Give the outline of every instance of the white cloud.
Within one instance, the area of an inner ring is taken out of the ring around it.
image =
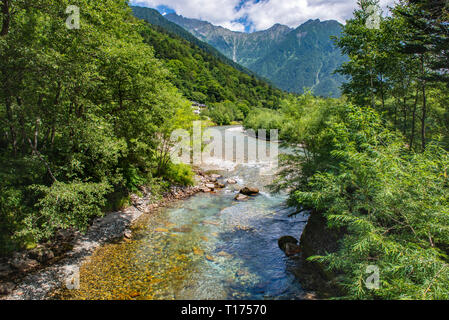
[[[132,2],[145,5],[149,7],[156,7],[160,5],[164,5],[173,9],[179,14],[189,18],[193,18],[208,21],[215,25],[219,25],[235,31],[244,31],[246,25],[234,21],[246,17],[247,21],[252,24],[252,30],[263,30],[268,28],[277,23],[285,24],[291,27],[296,27],[310,19],[331,20],[336,20],[343,23],[347,19],[351,17],[353,12],[357,5],[357,0],[262,0],[256,3],[252,0],[248,0],[238,11],[236,8],[241,1],[239,0],[141,0]],[[394,0],[381,0],[381,4],[383,8],[394,3]]]
[[[243,9],[253,23],[255,30],[263,30],[268,28],[276,23],[280,23],[295,28],[310,19],[331,20],[336,20],[343,23],[348,19],[352,17],[352,13],[357,6],[357,0],[266,0],[258,3],[247,3]],[[388,5],[393,4],[394,0],[381,0],[381,5],[384,9]]]
[[[138,1],[132,1],[132,3],[136,3],[150,7],[155,8],[160,5],[164,5],[174,9],[177,13],[186,17],[208,21],[215,25],[219,25],[236,31],[240,31],[244,30],[244,25],[239,23],[231,22],[238,19],[243,15],[234,8],[239,4],[240,0],[140,0]]]
[[[349,17],[353,10],[354,4],[352,0],[322,1],[294,0],[270,0],[262,2],[247,4],[244,9],[247,13],[249,18],[253,23],[256,30],[261,30],[266,29],[277,23],[285,24],[291,27],[296,27],[310,19],[315,19],[328,20],[333,19],[342,22]]]

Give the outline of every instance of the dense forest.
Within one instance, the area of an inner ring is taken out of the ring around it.
[[[2,27],[0,39],[1,70],[0,117],[2,124],[0,131],[0,254],[52,238],[56,230],[70,228],[85,230],[94,217],[127,204],[129,192],[138,192],[138,186],[150,185],[155,193],[160,193],[171,184],[190,184],[193,174],[188,166],[170,164],[169,156],[170,134],[175,128],[189,129],[196,118],[192,111],[191,100],[210,105],[207,113],[217,124],[229,124],[233,121],[242,121],[252,107],[275,108],[285,94],[241,68],[236,69],[233,63],[200,41],[190,43],[171,29],[166,30],[134,18],[128,3],[114,0],[98,1],[80,0],[69,4],[82,8],[79,30],[66,28],[66,1],[13,1],[5,0],[1,17]]]
[[[278,188],[292,188],[290,199],[291,204],[325,218],[332,233],[339,235],[338,249],[325,255],[307,257],[315,266],[324,265],[334,277],[335,285],[340,287],[341,297],[355,299],[449,299],[449,293],[449,159],[448,56],[449,50],[448,5],[446,1],[433,1],[417,0],[403,1],[392,10],[392,15],[381,19],[379,28],[369,28],[367,22],[377,1],[361,0],[352,20],[348,21],[336,43],[351,59],[337,71],[351,79],[343,87],[346,96],[340,99],[322,99],[307,95],[297,98],[286,99],[279,110],[253,110],[245,121],[246,126],[255,128],[271,126],[280,128],[282,139],[292,145],[299,146],[297,155],[284,157],[285,168],[279,180]],[[365,285],[366,269],[373,265],[380,269],[380,285],[378,290],[369,290]]]
[[[339,236],[338,249],[323,255],[305,257],[318,268],[324,266],[341,293],[339,299],[449,299],[449,27],[449,4],[443,0],[402,0],[392,10],[391,15],[381,18],[378,28],[368,25],[378,0],[359,0],[357,9],[334,42],[349,59],[336,72],[349,80],[342,86],[344,97],[322,99],[309,93],[299,96],[283,93],[241,68],[237,69],[221,57],[169,30],[135,18],[127,2],[115,0],[75,0],[69,2],[82,8],[81,28],[69,29],[66,25],[68,0],[1,0],[0,25],[0,255],[35,246],[39,242],[50,240],[58,229],[86,230],[93,219],[127,204],[129,194],[145,184],[157,195],[173,184],[192,184],[193,173],[189,166],[170,163],[170,134],[177,128],[189,129],[196,118],[192,110],[191,101],[209,104],[204,115],[221,125],[241,120],[248,129],[280,129],[280,138],[296,152],[282,156],[283,167],[274,188],[290,190],[289,204],[324,219],[331,231]],[[373,291],[365,285],[366,269],[374,265],[380,269],[380,287]]]
[[[214,122],[220,125],[227,125],[234,121],[242,121],[251,108],[263,108],[274,109],[278,107],[280,100],[287,95],[243,68],[236,69],[236,64],[222,55],[209,45],[198,40],[182,28],[167,20],[153,9],[133,7],[133,11],[135,15],[151,23],[142,33],[146,42],[154,48],[156,57],[162,61],[171,74],[170,80],[188,99],[210,106],[204,116],[209,116]]]
[[[67,1],[12,1],[6,0],[1,18],[0,55],[1,80],[0,99],[0,223],[0,252],[4,253],[51,238],[56,230],[70,228],[84,230],[93,218],[125,203],[128,192],[137,190],[138,186],[146,184],[163,189],[168,183],[189,182],[190,170],[184,167],[172,165],[167,159],[167,142],[173,129],[185,127],[195,119],[189,102],[169,80],[171,76],[164,63],[154,57],[154,49],[145,44],[141,35],[148,28],[132,16],[131,10],[124,1],[75,1],[71,3],[82,7],[81,28],[69,30],[65,25]]]
[[[260,75],[268,79],[278,87],[289,92],[304,93],[304,88],[312,88],[313,94],[326,97],[341,97],[340,87],[345,77],[333,72],[347,59],[332,41],[331,36],[340,36],[342,25],[334,20],[321,21],[317,19],[311,19],[293,29],[285,25],[277,24],[268,29],[249,33],[232,31],[223,27],[214,25],[206,21],[187,18],[172,12],[163,17],[165,21],[169,20],[183,27],[201,40],[206,42],[231,59]]]
[[[197,47],[217,58],[222,62],[231,66],[238,70],[249,74],[253,74],[252,72],[228,58],[215,48],[207,43],[200,40],[185,29],[177,24],[170,21],[155,9],[145,7],[131,6],[134,16],[149,23],[159,31],[186,40],[188,43]]]

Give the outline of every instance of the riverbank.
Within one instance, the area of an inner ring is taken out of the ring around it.
[[[206,185],[213,182],[214,178],[208,176],[198,169],[195,178],[195,185],[191,187],[184,187],[172,186],[169,192],[165,193],[161,200],[155,200],[149,189],[141,187],[142,196],[131,195],[132,205],[123,210],[108,214],[101,218],[97,218],[85,234],[77,232],[64,232],[60,234],[58,246],[73,248],[59,256],[52,256],[44,265],[40,264],[31,251],[18,253],[4,265],[5,278],[0,283],[1,293],[0,300],[39,300],[48,299],[49,293],[65,285],[66,280],[71,278],[85,261],[100,247],[108,243],[125,240],[132,236],[129,228],[143,215],[152,213],[176,201],[188,198],[200,192],[204,192]]]
[[[87,234],[78,237],[73,248],[64,259],[50,267],[28,274],[5,299],[130,300],[173,300],[207,299],[222,300],[249,299],[310,299],[314,297],[313,293],[304,289],[295,278],[299,263],[299,256],[289,257],[279,248],[278,240],[287,234],[299,240],[308,218],[307,214],[291,215],[297,210],[286,205],[287,193],[272,193],[269,188],[274,176],[263,174],[270,163],[235,163],[228,167],[229,161],[212,157],[203,160],[201,170],[221,174],[208,176],[197,170],[195,187],[191,190],[172,189],[169,195],[164,198],[163,203],[148,201],[145,189],[143,197],[132,197],[134,206],[96,221]],[[260,193],[243,201],[237,201],[235,196],[246,186],[259,188]],[[78,290],[64,290],[66,282],[81,265]],[[218,130],[232,130],[234,134],[247,137],[243,130],[237,130],[232,127],[222,127]],[[259,139],[248,137],[248,144],[252,146],[258,143]],[[235,153],[235,146],[229,146],[226,150],[227,154]]]

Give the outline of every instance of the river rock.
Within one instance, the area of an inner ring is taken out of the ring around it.
[[[64,229],[66,230],[61,230],[57,231],[55,238],[56,240],[57,241],[61,243],[69,243],[73,241],[75,237],[75,231],[71,229]]]
[[[52,250],[49,249],[44,247],[37,247],[29,252],[28,256],[32,259],[39,261],[41,263],[45,263],[54,258],[55,256]]]
[[[224,251],[220,251],[217,255],[221,257],[227,257],[231,256],[230,254]]]
[[[173,228],[172,230],[173,232],[182,233],[188,233],[192,232],[192,228],[187,226],[183,226],[179,228]]]
[[[289,257],[294,255],[300,253],[301,250],[300,249],[299,245],[291,243],[287,243],[285,249],[285,254]]]
[[[329,228],[327,220],[324,215],[316,211],[312,211],[307,224],[301,236],[300,244],[301,250],[301,268],[295,274],[307,290],[316,291],[327,296],[341,296],[346,294],[346,289],[339,284],[338,279],[339,275],[337,272],[327,269],[324,264],[317,261],[308,261],[307,259],[312,256],[321,256],[334,253],[338,251],[340,247],[340,241],[345,235],[347,231],[343,228]]]
[[[211,178],[215,179],[219,179],[223,177],[222,176],[218,174],[213,174],[212,173]]]
[[[27,272],[32,270],[38,267],[39,265],[38,261],[31,259],[27,257],[16,255],[10,263],[13,268],[18,270],[20,272]]]
[[[134,206],[140,205],[142,201],[136,194],[131,194],[130,196],[130,200]]]
[[[212,177],[208,179],[210,181],[208,182],[213,182],[213,183],[217,182],[217,179],[216,178],[212,178]]]
[[[253,228],[249,226],[241,225],[237,225],[236,227],[235,225],[235,230],[244,231],[254,231],[254,228]]]
[[[298,245],[299,241],[295,238],[291,236],[283,236],[285,237],[281,237],[278,241],[278,245],[281,250],[288,256],[291,256],[297,253],[299,253],[300,249]]]
[[[253,196],[259,194],[259,192],[260,192],[258,188],[246,187],[244,187],[244,188],[240,190],[240,193],[247,196]]]
[[[215,184],[206,184],[205,187],[210,189],[213,190],[215,189]]]
[[[308,293],[304,294],[302,298],[305,300],[316,300],[318,299],[316,294],[312,292],[313,293]]]
[[[0,279],[9,277],[12,272],[13,274],[13,271],[10,266],[9,264],[4,263],[0,263]]]
[[[212,191],[212,190],[206,187],[201,187],[203,188],[200,188],[203,193],[208,193]]]
[[[225,188],[225,185],[222,183],[217,182],[215,185],[216,188],[221,189]]]
[[[4,283],[0,283],[0,295],[6,295],[11,294],[15,287],[15,284],[11,282],[8,282]]]
[[[205,175],[205,173],[203,171],[199,170],[197,172],[198,176],[200,176],[204,177]]]
[[[219,222],[211,221],[204,221],[201,223],[208,225],[220,226],[220,223]]]
[[[234,185],[232,184],[237,184],[237,181],[233,179],[228,179],[227,182],[229,184]]]
[[[131,239],[132,237],[132,231],[128,229],[127,228],[124,232],[124,238],[127,239]]]
[[[250,198],[246,195],[242,194],[237,194],[235,198],[235,200],[240,201],[244,201],[249,199]]]

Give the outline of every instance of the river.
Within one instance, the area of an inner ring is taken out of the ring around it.
[[[233,163],[210,157],[202,167],[206,170],[214,170],[223,176],[223,182],[230,177],[238,182],[214,193],[200,193],[188,199],[177,202],[150,215],[145,215],[133,228],[132,241],[109,244],[101,248],[80,268],[80,289],[67,291],[62,294],[62,299],[175,299],[189,300],[204,299],[237,300],[282,299],[302,299],[306,293],[294,275],[299,263],[299,257],[286,257],[276,243],[281,236],[290,235],[299,238],[309,217],[300,214],[291,218],[287,216],[296,210],[286,206],[286,194],[272,194],[267,186],[272,182],[273,177],[259,174],[261,169],[268,163]],[[254,186],[260,189],[260,195],[239,203],[233,199],[242,186]],[[254,138],[248,137],[240,127],[220,127],[221,131],[229,130],[238,135],[247,137],[248,144],[261,142]]]

